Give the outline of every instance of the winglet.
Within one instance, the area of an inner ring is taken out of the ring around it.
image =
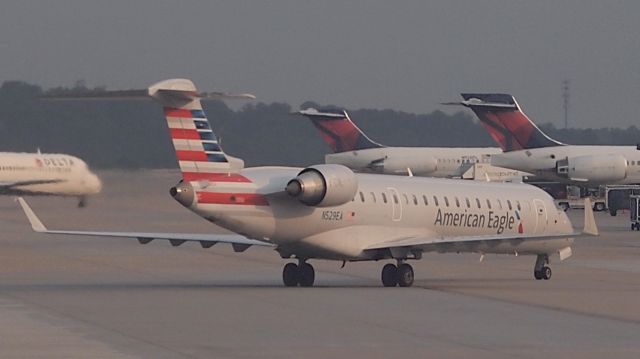
[[[590,198],[586,197],[584,201],[584,211],[585,215],[584,220],[584,226],[583,233],[589,235],[598,236],[599,232],[595,221],[594,214]]]
[[[47,229],[27,203],[22,197],[18,197],[16,200],[21,206],[31,225],[34,231],[39,232],[47,232]]]

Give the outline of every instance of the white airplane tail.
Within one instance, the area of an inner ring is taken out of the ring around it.
[[[220,146],[219,141],[212,129],[202,108],[200,99],[207,94],[199,94],[192,80],[184,79],[171,79],[158,82],[148,88],[148,95],[159,101],[162,105],[179,165],[185,181],[190,181],[204,179],[209,179],[216,174],[226,174],[236,172],[244,167],[243,160],[226,155]]]

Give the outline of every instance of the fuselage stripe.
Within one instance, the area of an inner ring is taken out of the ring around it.
[[[261,194],[253,193],[226,193],[204,192],[197,192],[197,199],[199,204],[213,204],[236,205],[268,206],[269,204],[265,197]]]
[[[235,173],[218,173],[196,172],[183,172],[183,179],[186,181],[190,181],[207,180],[213,182],[221,182],[244,183],[251,183],[251,180],[239,174]]]

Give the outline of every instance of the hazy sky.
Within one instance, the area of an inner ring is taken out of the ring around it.
[[[576,127],[626,126],[638,123],[638,100],[640,96],[640,1],[377,1],[225,1],[93,0],[19,1],[3,1],[0,13],[0,81],[15,79],[24,80],[45,86],[70,85],[82,78],[90,85],[105,85],[112,89],[143,87],[167,77],[191,77],[202,90],[251,91],[265,102],[282,101],[297,106],[306,100],[355,108],[390,108],[419,113],[445,108],[439,102],[458,99],[460,91],[511,92],[534,121],[563,125],[562,79],[571,79],[570,125]]]

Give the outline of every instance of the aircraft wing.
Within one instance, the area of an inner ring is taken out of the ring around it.
[[[59,179],[43,179],[41,180],[35,180],[13,181],[0,181],[0,192],[12,189],[16,187],[23,186],[34,185],[47,184],[63,182],[63,180]]]
[[[80,235],[85,236],[137,238],[141,244],[146,244],[155,239],[168,240],[174,246],[178,246],[187,241],[195,241],[200,243],[203,248],[208,248],[217,243],[226,243],[231,244],[235,252],[241,252],[253,245],[274,247],[272,243],[250,239],[241,235],[229,234],[200,234],[178,233],[129,232],[84,231],[64,230],[51,230],[47,229],[23,198],[17,198],[17,202],[20,204],[32,227],[35,232],[53,234]]]
[[[458,236],[440,236],[434,233],[420,236],[408,237],[376,243],[366,248],[366,250],[407,248],[408,249],[418,249],[426,251],[437,251],[441,248],[452,247],[470,248],[493,247],[502,243],[508,243],[517,244],[524,241],[533,240],[542,240],[568,238],[572,238],[586,236],[598,236],[599,232],[596,224],[590,199],[585,197],[584,229],[581,232],[540,234],[486,235]]]
[[[500,242],[518,242],[526,240],[537,240],[567,238],[582,236],[580,232],[552,235],[527,235],[523,234],[515,235],[488,235],[466,236],[454,236],[450,237],[442,236],[435,236],[413,237],[377,243],[366,248],[367,249],[376,249],[393,248],[408,247],[426,249],[430,249],[427,247],[435,247],[449,245],[475,245],[486,244],[490,246],[495,245]]]

